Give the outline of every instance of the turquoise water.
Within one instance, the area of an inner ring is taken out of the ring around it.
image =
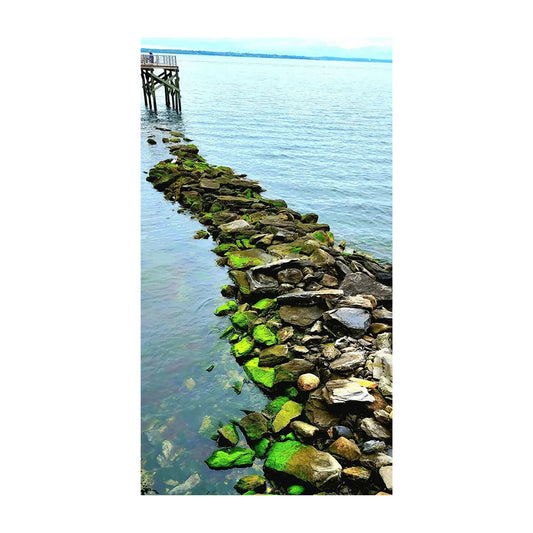
[[[260,470],[260,463],[250,468],[221,471],[210,470],[203,462],[216,447],[209,437],[221,425],[245,415],[240,409],[261,409],[269,400],[247,380],[239,396],[231,386],[245,375],[229,353],[229,345],[218,337],[228,324],[228,319],[215,317],[212,311],[225,300],[220,294],[220,287],[229,281],[225,269],[216,266],[213,241],[192,239],[201,225],[163,198],[145,179],[145,172],[170,154],[160,138],[169,135],[154,126],[169,127],[191,137],[209,163],[228,166],[261,182],[268,198],[285,198],[289,206],[301,212],[315,212],[330,225],[335,237],[387,261],[392,257],[392,66],[388,64],[192,56],[179,56],[183,111],[181,116],[165,107],[163,93],[159,95],[157,114],[146,109],[140,93],[141,117],[141,452],[145,469],[153,475],[154,487],[161,493],[197,473],[200,482],[191,489],[191,494],[236,494],[232,486],[242,476]],[[147,135],[155,135],[156,145],[146,143]],[[204,369],[213,363],[215,367],[210,373]]]

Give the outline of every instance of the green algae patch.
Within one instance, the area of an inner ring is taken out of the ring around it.
[[[262,324],[255,327],[253,331],[253,336],[256,341],[265,345],[270,346],[276,344],[277,340],[276,335],[265,325]]]
[[[306,445],[297,441],[288,440],[283,442],[275,442],[270,449],[267,454],[264,466],[273,470],[280,472],[285,472],[288,464],[292,457],[298,452],[306,448]]]
[[[256,443],[253,447],[255,453],[257,458],[264,458],[268,449],[270,445],[270,440],[265,437],[264,437]]]
[[[277,300],[268,298],[264,298],[256,302],[253,306],[252,304],[252,309],[255,309],[259,311],[267,310],[276,304]]]
[[[235,331],[233,327],[234,326],[230,326],[224,330],[221,334],[220,336],[221,340],[223,338],[229,337],[228,336]]]
[[[294,419],[298,417],[301,413],[303,409],[302,405],[296,402],[289,400],[283,405],[278,413],[275,418],[272,424],[272,431],[276,433],[280,432],[283,429]]]
[[[223,316],[235,311],[237,311],[238,307],[238,303],[232,300],[231,300],[226,303],[220,306],[216,309],[214,314],[217,316]]]
[[[237,359],[243,358],[247,355],[253,350],[254,346],[254,341],[250,337],[246,336],[238,342],[232,346],[232,352]]]
[[[263,367],[258,367],[259,359],[260,358],[256,357],[244,364],[244,370],[247,375],[251,379],[256,383],[264,386],[267,388],[272,388],[274,381],[274,376],[275,372],[273,368]]]
[[[252,441],[257,441],[264,437],[268,430],[267,423],[267,419],[260,413],[256,412],[252,412],[242,418],[239,422],[239,426],[242,430],[248,439]]]
[[[287,490],[287,494],[290,495],[299,495],[304,493],[305,492],[305,488],[303,486],[299,485],[291,485]]]
[[[279,396],[270,402],[262,411],[268,415],[273,416],[277,415],[285,403],[289,401],[289,397],[285,396]]]
[[[223,243],[218,246],[212,250],[217,255],[221,256],[225,255],[228,251],[235,250],[239,249],[238,248],[235,244],[229,243]]]
[[[226,469],[236,467],[242,467],[251,466],[255,457],[255,452],[248,448],[234,447],[230,449],[218,450],[212,453],[204,462],[212,469]]]
[[[317,231],[313,233],[313,237],[317,240],[323,243],[326,243],[328,239],[327,235],[322,231]]]
[[[260,249],[256,248],[236,251],[231,251],[226,254],[228,259],[227,263],[231,268],[238,269],[242,269],[257,266],[264,265],[273,261],[273,257]]]
[[[238,311],[232,315],[230,319],[233,325],[238,327],[242,329],[247,329],[248,327],[257,317],[256,313],[249,311],[241,312],[243,311]]]

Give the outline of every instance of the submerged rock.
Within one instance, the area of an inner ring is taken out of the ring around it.
[[[194,473],[183,483],[177,485],[168,492],[169,495],[178,495],[187,493],[200,483],[201,479],[198,473]]]
[[[228,251],[228,258],[227,262],[228,266],[234,269],[243,269],[259,265],[263,265],[274,261],[273,257],[265,252],[257,248],[252,248],[252,249],[233,251]]]
[[[237,492],[244,495],[245,492],[252,491],[259,493],[265,492],[266,488],[266,480],[263,476],[257,475],[252,474],[244,477],[239,480],[234,486]]]
[[[341,476],[342,468],[336,459],[330,454],[318,450],[312,446],[295,441],[287,440],[288,441],[274,443],[267,455],[265,463],[265,468],[282,473],[290,475],[313,486],[318,489],[334,488],[338,485]]]
[[[239,425],[245,434],[248,439],[253,440],[258,440],[262,438],[268,431],[266,418],[262,414],[257,412],[254,412],[247,415],[240,420]]]

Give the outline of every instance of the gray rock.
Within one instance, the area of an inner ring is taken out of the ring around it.
[[[391,439],[392,435],[389,429],[386,428],[380,424],[373,418],[364,418],[361,422],[361,429],[369,436],[376,439]]]
[[[370,454],[366,455],[362,454],[359,460],[362,465],[373,470],[377,471],[384,466],[388,466],[393,464],[392,458],[388,455],[379,451],[378,453]]]
[[[323,310],[317,306],[282,306],[280,309],[280,317],[284,322],[302,327],[309,325],[322,316]]]
[[[341,355],[341,352],[337,349],[333,343],[329,343],[324,345],[323,344],[322,354],[328,361],[332,361]]]
[[[315,368],[314,364],[304,359],[295,358],[288,362],[275,367],[275,372],[274,383],[287,382],[296,382],[301,374],[312,373]]]
[[[378,350],[385,349],[391,350],[392,348],[392,333],[388,332],[386,332],[378,335],[374,341],[374,345]]]
[[[375,400],[374,396],[368,393],[367,389],[354,380],[348,379],[337,379],[328,381],[322,391],[324,400],[329,404],[341,404],[354,401],[359,402],[366,402],[373,403]]]
[[[312,424],[322,429],[327,429],[332,426],[338,425],[341,419],[340,415],[333,413],[328,410],[328,406],[323,399],[322,394],[322,387],[321,389],[317,389],[309,394],[308,400],[305,406],[305,415]]]
[[[303,275],[300,269],[294,268],[289,268],[280,271],[277,276],[280,283],[284,283],[297,284],[303,279]]]
[[[392,300],[392,288],[373,279],[369,276],[361,272],[357,272],[355,273],[347,274],[340,287],[344,292],[346,296],[354,296],[363,294],[371,294],[377,299],[378,303],[390,303]]]
[[[195,473],[190,476],[185,482],[176,486],[167,493],[173,495],[177,495],[184,494],[189,491],[193,489],[194,487],[200,483],[201,479],[199,474]]]
[[[370,440],[360,445],[360,448],[363,454],[374,454],[378,452],[383,452],[386,448],[385,442],[378,440]]]
[[[223,224],[219,226],[222,231],[226,233],[240,233],[244,230],[251,229],[252,227],[246,220],[238,219],[231,222]]]
[[[252,275],[249,269],[246,274],[247,280],[249,284],[250,292],[258,296],[276,296],[279,291],[279,285],[276,279],[260,272],[253,273]]]
[[[323,304],[328,301],[342,296],[342,292],[338,289],[320,289],[315,291],[309,290],[288,293],[278,296],[278,305],[288,305],[309,306],[321,303]]]
[[[335,326],[338,328],[347,330],[352,335],[356,337],[360,337],[364,335],[366,331],[371,325],[371,316],[367,311],[357,308],[352,308],[342,307],[324,313],[323,318],[328,321],[330,326]]]
[[[334,372],[342,374],[352,373],[357,368],[365,364],[365,353],[362,351],[354,351],[345,353],[330,364],[330,369]]]

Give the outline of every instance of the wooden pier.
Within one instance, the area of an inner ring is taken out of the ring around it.
[[[176,55],[171,54],[167,55],[159,54],[141,54],[141,74],[143,93],[145,105],[157,112],[156,92],[160,87],[164,88],[166,107],[171,107],[181,113],[181,99],[179,83],[179,70]]]

